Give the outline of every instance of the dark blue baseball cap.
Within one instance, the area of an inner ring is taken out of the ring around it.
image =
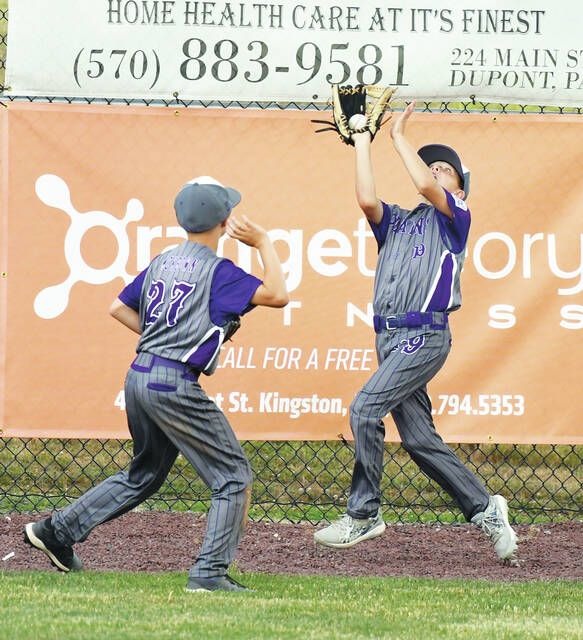
[[[209,230],[226,220],[233,209],[241,200],[241,194],[236,190],[225,186],[210,176],[200,176],[185,184],[175,198],[174,206],[178,222],[188,232],[199,233]]]
[[[468,168],[463,165],[459,156],[454,149],[448,146],[440,144],[430,144],[420,148],[417,153],[428,166],[434,162],[441,161],[446,162],[452,166],[460,178],[462,187],[466,199],[469,195],[470,183],[470,172]]]

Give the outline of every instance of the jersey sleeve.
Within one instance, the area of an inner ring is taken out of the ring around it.
[[[469,210],[465,201],[457,197],[444,189],[449,207],[453,215],[453,219],[436,209],[436,213],[441,235],[446,245],[455,253],[461,253],[465,248],[467,241],[471,220],[471,215]]]
[[[222,326],[234,317],[243,315],[255,307],[251,303],[252,298],[262,281],[238,267],[231,260],[225,259],[216,267],[211,286],[209,309],[211,321],[218,326]]]
[[[385,241],[391,223],[394,206],[381,202],[383,210],[382,218],[378,224],[368,221],[374,236],[377,242],[379,252]]]
[[[118,297],[125,305],[138,312],[143,284],[147,270],[145,269],[131,282],[122,290]]]

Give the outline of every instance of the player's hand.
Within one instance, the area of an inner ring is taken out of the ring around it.
[[[264,228],[250,220],[244,214],[239,218],[232,214],[227,220],[227,232],[229,236],[249,246],[257,248],[268,236]]]
[[[394,139],[400,135],[405,135],[405,130],[406,124],[409,118],[412,114],[416,106],[416,102],[412,101],[401,114],[398,118],[393,118],[391,129],[390,131],[392,139]]]
[[[364,145],[372,143],[372,136],[369,130],[361,132],[355,132],[351,135],[353,142],[357,145]]]

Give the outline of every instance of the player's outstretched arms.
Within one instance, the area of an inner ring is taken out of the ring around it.
[[[454,217],[448,205],[446,194],[444,190],[435,179],[430,169],[422,160],[415,149],[407,139],[405,135],[405,130],[407,122],[414,110],[416,102],[412,101],[398,118],[394,118],[391,127],[391,135],[395,149],[400,156],[418,192],[437,209],[449,217]]]
[[[232,215],[227,219],[227,233],[231,237],[257,249],[263,262],[263,284],[259,286],[250,302],[255,305],[280,308],[286,306],[289,301],[289,295],[286,288],[284,275],[279,260],[272,243],[265,229],[250,220],[246,216],[236,217]]]
[[[372,164],[371,153],[371,135],[368,131],[361,133],[354,133],[352,136],[355,148],[356,195],[357,201],[359,206],[369,221],[379,225],[382,218],[383,212],[382,204],[376,193]]]
[[[127,327],[138,334],[141,334],[141,331],[139,319],[139,314],[133,309],[124,304],[119,298],[116,298],[110,306],[110,315]]]

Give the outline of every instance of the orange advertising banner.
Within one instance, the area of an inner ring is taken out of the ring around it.
[[[244,213],[268,229],[282,261],[292,302],[284,309],[258,308],[244,317],[241,330],[223,347],[218,373],[200,382],[225,412],[239,437],[246,440],[283,439],[311,440],[351,438],[348,412],[351,399],[376,368],[371,302],[377,245],[356,203],[354,193],[354,151],[329,133],[313,134],[315,112],[21,104],[12,103],[0,112],[2,193],[1,198],[0,384],[2,436],[128,438],[122,389],[125,372],[133,357],[137,337],[108,315],[109,304],[155,255],[183,240],[172,206],[179,187],[195,176],[210,175],[243,193],[237,213]],[[583,170],[583,118],[576,116],[414,114],[407,131],[415,146],[439,141],[457,149],[472,173],[472,225],[462,281],[463,307],[451,317],[453,348],[446,364],[429,386],[437,429],[447,442],[548,443],[583,444],[583,393],[576,373],[583,358]],[[372,145],[377,192],[386,201],[412,209],[419,198],[391,143],[386,127]],[[247,270],[261,274],[255,251],[226,238],[219,250]],[[387,441],[399,440],[391,419],[387,417]]]

